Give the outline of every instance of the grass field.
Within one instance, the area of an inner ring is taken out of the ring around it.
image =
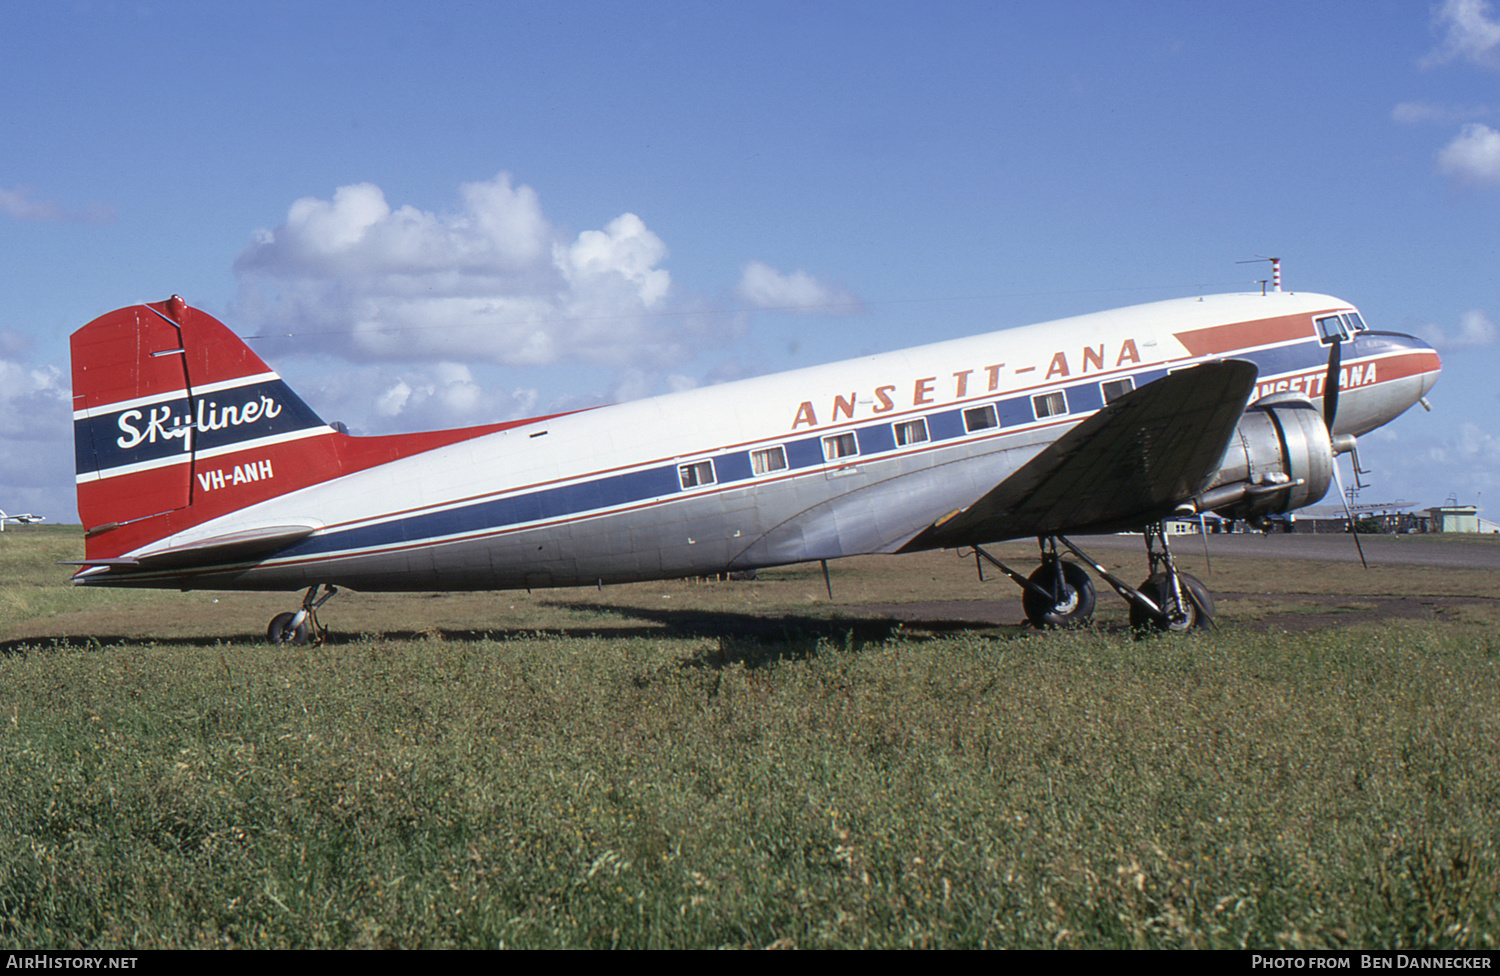
[[[267,648],[258,635],[296,596],[72,590],[53,560],[77,557],[79,531],[54,528],[0,533],[0,943],[13,947],[1494,947],[1500,939],[1500,688],[1495,579],[1469,572],[1214,559],[1220,629],[1176,638],[1133,639],[1120,601],[1101,593],[1098,629],[1073,634],[869,610],[938,601],[1016,599],[1010,583],[975,583],[973,566],[948,554],[835,563],[831,603],[816,565],[766,573],[755,583],[661,583],[591,590],[455,595],[339,595],[321,614],[335,635],[324,647]],[[1423,619],[1391,619],[1376,612],[1387,595],[1448,600]],[[1031,546],[996,547],[1028,569]],[[1318,627],[1287,627],[1304,608],[1315,608]],[[1139,554],[1108,557],[1141,576]],[[1203,576],[1186,545],[1180,560]]]

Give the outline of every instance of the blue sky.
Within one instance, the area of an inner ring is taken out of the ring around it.
[[[177,293],[224,320],[250,342],[322,415],[366,434],[474,423],[634,397],[1161,298],[1255,289],[1267,266],[1236,261],[1278,254],[1288,289],[1332,293],[1357,305],[1372,326],[1423,335],[1445,356],[1431,414],[1417,410],[1362,440],[1362,461],[1375,471],[1361,501],[1470,502],[1500,493],[1500,385],[1494,380],[1500,310],[1500,11],[1486,1],[1318,3],[614,3],[0,2],[0,508],[74,521],[66,335],[104,311]]]

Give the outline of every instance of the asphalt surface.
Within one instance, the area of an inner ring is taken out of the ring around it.
[[[1239,622],[1256,629],[1299,632],[1346,625],[1353,619],[1396,619],[1439,620],[1470,605],[1491,603],[1487,598],[1423,595],[1299,594],[1282,599],[1282,610],[1265,594],[1213,591],[1222,611],[1238,602],[1255,608]],[[1396,565],[1500,571],[1500,536],[1450,535],[1433,536],[1359,536],[1370,565]],[[1021,624],[1025,620],[1018,593],[999,580],[1004,599],[932,601],[859,607],[856,615],[898,620],[939,631],[965,624]],[[1210,556],[1314,560],[1358,563],[1359,557],[1350,534],[1243,534],[1207,536]],[[1103,561],[1105,553],[1144,554],[1144,545],[1140,534],[1070,537],[1086,553]],[[1196,535],[1171,536],[1170,544],[1176,553],[1195,557],[1203,552],[1203,538]],[[1096,581],[1100,602],[1114,599],[1107,587]],[[1236,617],[1232,611],[1219,615],[1222,620]],[[1035,564],[1022,560],[1023,569]]]
[[[1360,535],[1359,540],[1369,564],[1407,565],[1470,569],[1500,569],[1500,535],[1456,535],[1414,536]],[[1349,562],[1359,562],[1359,556],[1353,537],[1347,534],[1244,533],[1240,534],[1211,534],[1207,537],[1209,555],[1278,559],[1289,558]],[[1138,534],[1071,538],[1086,554],[1094,550],[1127,550],[1144,552],[1144,543]],[[1200,554],[1203,550],[1203,538],[1195,534],[1171,536],[1170,544],[1174,552]]]

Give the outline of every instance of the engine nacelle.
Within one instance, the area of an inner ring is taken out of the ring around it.
[[[1246,408],[1210,487],[1192,500],[1196,511],[1212,510],[1226,518],[1257,520],[1264,516],[1288,512],[1318,502],[1326,493],[1334,473],[1334,447],[1321,414],[1307,397],[1294,393],[1278,393],[1263,398]]]

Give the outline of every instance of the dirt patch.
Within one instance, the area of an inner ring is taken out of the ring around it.
[[[1295,594],[1215,593],[1216,621],[1266,631],[1300,633],[1373,621],[1400,619],[1454,620],[1471,610],[1488,616],[1500,608],[1494,600],[1476,597],[1410,596],[1385,596],[1361,594]],[[898,620],[916,628],[942,631],[964,626],[1011,626],[1027,624],[1019,598],[1010,600],[946,600],[891,604],[875,604],[845,608],[849,616]],[[1108,627],[1112,614],[1102,608],[1108,593],[1100,593],[1101,621]]]
[[[1480,597],[1459,597],[1424,595],[1407,596],[1331,594],[1248,594],[1226,593],[1217,596],[1221,618],[1258,629],[1291,632],[1304,632],[1359,623],[1399,619],[1424,620],[1457,620],[1472,609],[1484,614],[1493,612],[1497,601]]]

